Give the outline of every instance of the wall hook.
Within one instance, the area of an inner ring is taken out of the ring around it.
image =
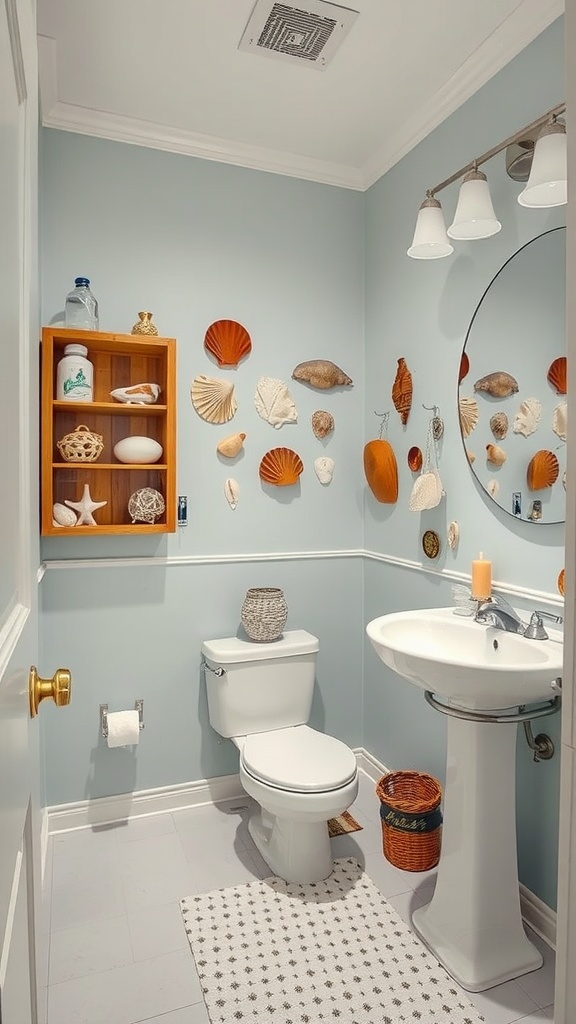
[[[387,434],[390,411],[380,413],[374,410],[374,414],[381,419],[379,431],[379,439],[383,439],[383,434],[384,430]]]

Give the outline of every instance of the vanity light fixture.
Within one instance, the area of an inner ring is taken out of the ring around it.
[[[426,198],[420,206],[413,241],[406,254],[413,259],[435,259],[450,255],[454,251],[449,239],[468,240],[490,237],[502,228],[494,212],[486,175],[478,170],[479,166],[510,146],[523,140],[540,129],[537,136],[529,180],[517,200],[522,206],[537,208],[556,206],[567,202],[566,144],[566,126],[556,118],[566,110],[566,104],[562,103],[475,159],[443,181],[426,192]],[[441,205],[436,197],[437,193],[462,178],[462,182],[454,221],[446,231]]]

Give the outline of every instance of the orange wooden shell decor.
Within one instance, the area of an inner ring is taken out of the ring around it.
[[[219,366],[236,366],[242,358],[249,354],[252,346],[250,336],[245,328],[238,322],[231,320],[219,320],[210,325],[205,334],[204,347],[217,361]]]
[[[263,482],[277,486],[288,486],[297,483],[304,467],[301,459],[292,449],[280,447],[268,451],[261,460],[259,468],[259,475]]]
[[[564,567],[560,572],[557,579],[557,587],[559,592],[561,596],[564,596],[565,590],[565,572]]]
[[[367,482],[373,494],[379,502],[392,504],[396,502],[398,497],[398,474],[396,458],[393,450],[389,442],[383,439],[374,439],[366,444],[364,450],[364,471]]]
[[[469,371],[469,358],[467,354],[463,352],[461,357],[459,371],[458,383],[460,384],[467,375]]]
[[[423,460],[422,451],[416,446],[410,448],[407,458],[408,466],[414,473],[421,469]]]
[[[567,394],[567,361],[565,355],[554,360],[551,364],[548,371],[547,378],[549,382],[555,389],[558,394]]]
[[[399,358],[397,368],[396,376],[393,384],[391,396],[395,407],[400,416],[403,426],[407,423],[411,407],[413,390],[411,373],[407,366],[404,358]]]
[[[559,464],[557,458],[552,451],[544,450],[540,450],[531,458],[527,471],[527,479],[528,487],[533,491],[540,490],[552,486],[557,479],[559,474]]]

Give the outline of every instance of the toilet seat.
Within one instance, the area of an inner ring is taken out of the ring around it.
[[[246,736],[241,751],[241,763],[245,771],[255,779],[275,788],[292,792],[313,793],[326,792],[344,787],[355,778],[357,771],[356,758],[351,749],[338,739],[318,732],[305,725],[253,734]]]

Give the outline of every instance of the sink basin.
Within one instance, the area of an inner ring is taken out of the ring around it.
[[[440,696],[454,705],[480,711],[496,710],[549,699],[555,695],[550,685],[562,673],[563,647],[561,633],[549,631],[550,640],[533,640],[454,614],[452,608],[434,608],[388,614],[373,620],[365,627],[370,640],[383,663],[411,682]]]

